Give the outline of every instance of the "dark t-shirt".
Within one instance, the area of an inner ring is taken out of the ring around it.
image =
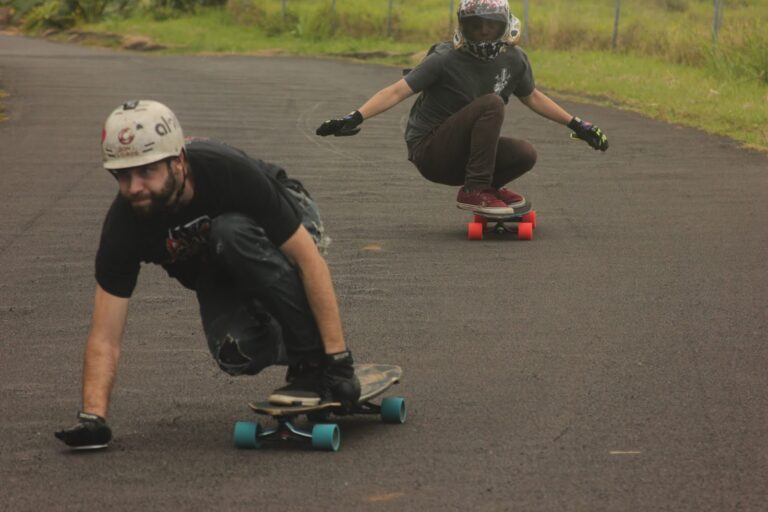
[[[141,262],[161,264],[171,277],[175,277],[187,287],[193,287],[195,282],[189,278],[201,263],[201,252],[171,250],[172,241],[193,244],[205,237],[200,227],[206,225],[205,220],[214,218],[223,213],[235,212],[247,215],[263,228],[267,237],[278,247],[296,232],[301,223],[301,212],[293,197],[282,185],[280,179],[285,177],[285,172],[275,165],[249,157],[242,151],[220,143],[206,140],[194,140],[185,147],[194,181],[194,198],[177,213],[144,218],[136,215],[129,203],[118,194],[106,215],[96,258],[96,279],[100,286],[109,293],[120,297],[130,297],[135,287]]]
[[[524,51],[516,46],[508,47],[494,59],[490,61],[483,61],[461,50],[455,50],[450,42],[444,42],[435,46],[429,55],[403,78],[414,92],[421,92],[411,110],[405,134],[405,138],[410,152],[424,136],[451,116],[479,97],[491,93],[499,95],[506,104],[511,93],[518,97],[528,96],[535,90],[535,84],[531,66]]]

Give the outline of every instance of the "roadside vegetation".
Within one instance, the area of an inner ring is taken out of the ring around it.
[[[750,147],[768,150],[768,29],[768,3],[764,0],[726,0],[715,39],[713,0],[623,0],[616,40],[613,29],[616,2],[605,0],[538,0],[530,3],[524,46],[530,54],[539,85],[551,92],[581,100],[614,105],[664,120],[726,135]],[[13,0],[17,18],[29,33],[76,28],[81,31],[147,37],[170,53],[273,53],[348,56],[403,66],[415,65],[432,42],[448,39],[454,19],[447,0],[392,0],[371,0]],[[524,18],[523,0],[509,0],[517,17]],[[117,45],[119,40],[112,37],[107,44]]]
[[[4,103],[4,98],[7,97],[7,93],[4,91],[0,89],[0,121],[4,121],[6,119]]]

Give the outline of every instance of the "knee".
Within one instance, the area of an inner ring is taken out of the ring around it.
[[[272,316],[265,312],[253,312],[243,308],[230,315],[226,315],[216,320],[207,334],[210,350],[218,365],[223,371],[232,376],[257,374],[265,368],[277,364],[284,363],[287,358],[282,340],[282,331],[280,326]]]
[[[522,154],[523,165],[526,167],[526,171],[532,169],[535,165],[537,161],[538,155],[536,150],[533,145],[525,141],[525,148]]]
[[[478,97],[475,101],[476,105],[483,110],[492,112],[503,117],[505,106],[503,99],[496,94],[491,93]]]
[[[213,219],[210,232],[210,243],[213,254],[217,256],[225,254],[233,249],[237,249],[241,240],[246,237],[258,244],[263,243],[269,243],[266,233],[247,216],[237,213],[225,213]]]
[[[209,253],[212,260],[237,274],[245,267],[250,268],[254,266],[278,266],[283,272],[290,267],[278,249],[267,236],[265,231],[250,218],[244,215],[235,213],[227,213],[217,217],[212,221],[209,242]]]

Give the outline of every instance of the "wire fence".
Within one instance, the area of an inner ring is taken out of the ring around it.
[[[712,25],[712,45],[717,46],[718,36],[722,23],[722,19],[725,0],[712,0],[713,4]],[[612,49],[617,49],[619,40],[622,5],[622,0],[615,0],[613,29],[611,44]],[[523,30],[522,37],[524,44],[528,45],[530,41],[530,0],[522,0],[522,20]],[[455,29],[458,0],[445,0],[447,12],[447,29],[449,34]],[[394,20],[396,16],[395,0],[387,0],[386,33],[391,38],[394,34]],[[287,17],[289,0],[281,0],[282,17]],[[334,21],[337,17],[336,0],[330,0],[330,7]],[[331,32],[335,31],[335,20]]]

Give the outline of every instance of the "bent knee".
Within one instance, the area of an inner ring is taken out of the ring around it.
[[[251,218],[245,215],[237,213],[226,213],[218,216],[212,220],[210,234],[211,243],[215,247],[231,245],[246,235],[249,239],[256,240],[262,239],[266,242],[269,242],[263,229],[256,225]]]
[[[525,144],[525,148],[523,152],[522,158],[527,166],[527,171],[533,168],[537,162],[538,154],[534,146],[526,141]]]
[[[477,105],[485,110],[489,110],[500,113],[503,116],[505,105],[504,101],[498,94],[490,93],[479,97],[473,102]]]

